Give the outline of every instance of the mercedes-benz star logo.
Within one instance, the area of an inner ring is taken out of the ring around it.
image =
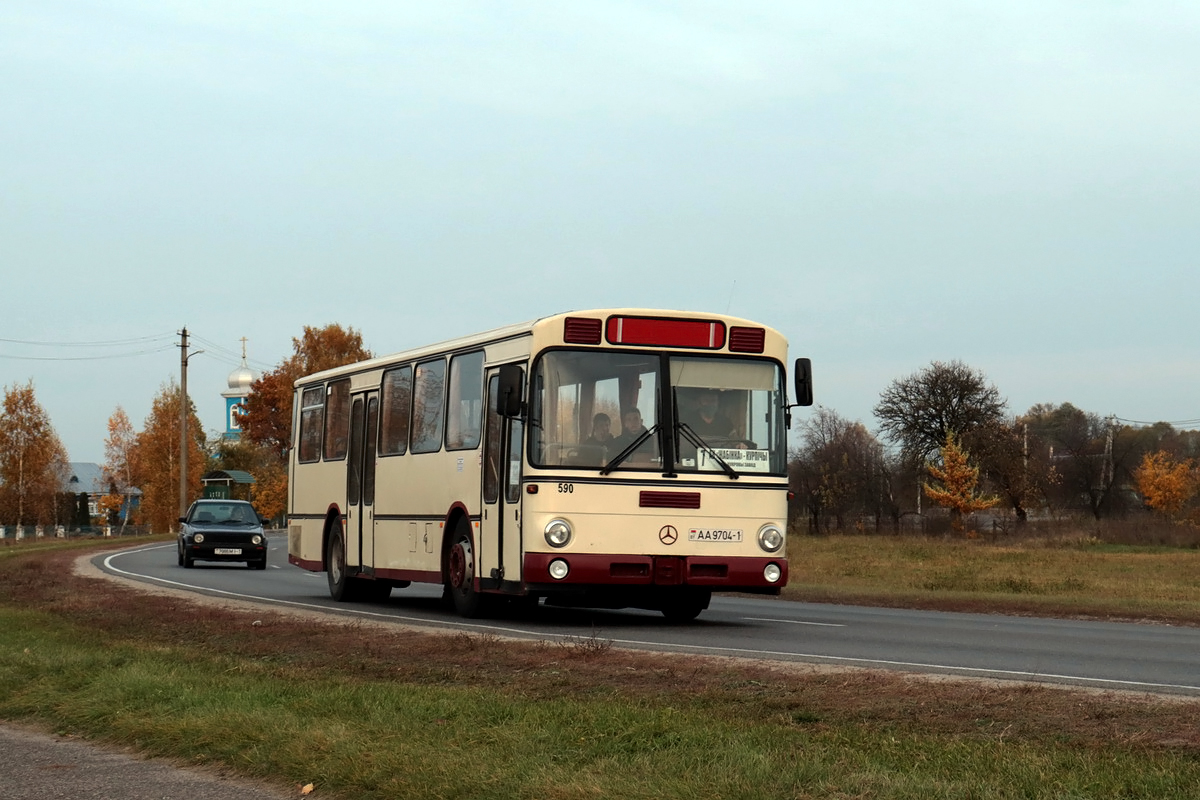
[[[660,541],[666,545],[672,545],[678,540],[678,533],[675,527],[668,525],[661,528],[659,534]]]

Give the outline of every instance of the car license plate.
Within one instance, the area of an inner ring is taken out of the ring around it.
[[[219,555],[241,555],[243,551],[239,548],[215,548],[214,554]]]
[[[743,531],[740,529],[689,529],[689,541],[698,542],[724,542],[737,543],[743,541]]]

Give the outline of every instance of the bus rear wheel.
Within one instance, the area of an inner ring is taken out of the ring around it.
[[[332,599],[339,602],[347,602],[355,600],[354,584],[348,574],[344,542],[337,532],[329,537],[326,550],[326,559],[327,577],[329,592]]]
[[[453,534],[447,557],[447,570],[445,592],[451,599],[459,615],[468,618],[474,618],[483,614],[484,598],[474,589],[475,571],[473,544],[469,521],[460,520]]]

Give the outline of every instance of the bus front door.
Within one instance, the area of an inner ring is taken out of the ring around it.
[[[498,375],[495,369],[488,374],[488,398],[483,455],[482,498],[482,515],[478,539],[479,560],[478,573],[483,588],[516,590],[522,579],[522,547],[520,510],[521,472],[523,445],[523,423],[521,419],[502,417],[497,411]]]
[[[378,392],[366,392],[353,396],[351,411],[351,432],[347,464],[346,543],[346,560],[351,572],[357,571],[373,573],[374,549],[374,509],[376,446],[378,435],[379,403]]]

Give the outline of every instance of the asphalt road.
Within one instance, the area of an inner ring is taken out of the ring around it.
[[[124,800],[278,800],[300,796],[298,791],[289,791],[240,778],[231,778],[213,770],[182,768],[169,761],[147,758],[90,742],[50,735],[25,727],[0,725],[0,795],[8,800],[93,800],[97,798],[120,798]]]
[[[309,573],[287,564],[285,536],[271,535],[267,571],[246,570],[243,565],[198,563],[192,570],[177,566],[175,544],[155,544],[95,557],[94,563],[103,570],[132,579],[208,595],[345,615],[534,639],[604,639],[625,647],[1033,682],[1077,685],[1108,689],[1200,696],[1200,629],[1160,625],[1061,620],[800,603],[749,597],[717,597],[699,619],[689,624],[672,624],[658,613],[637,610],[605,611],[540,607],[535,613],[507,619],[462,620],[440,605],[440,586],[417,586],[395,591],[387,602],[371,604],[337,604],[329,598],[324,574]]]

